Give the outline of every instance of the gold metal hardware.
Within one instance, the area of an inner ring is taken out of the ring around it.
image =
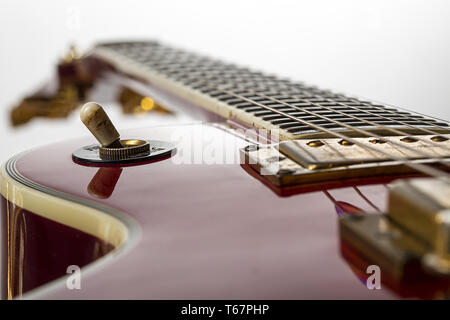
[[[389,193],[389,209],[387,216],[393,221],[418,238],[425,242],[432,249],[424,256],[422,261],[425,266],[434,272],[443,274],[450,275],[450,186],[446,183],[437,179],[423,178],[421,179],[412,179],[396,183]]]
[[[307,145],[311,147],[319,147],[324,145],[324,143],[319,140],[314,140],[307,143]]]
[[[67,64],[72,63],[76,60],[77,60],[81,58],[81,54],[80,54],[78,49],[75,44],[71,44],[73,45],[70,45],[68,52],[65,54],[61,60],[61,62]]]
[[[149,140],[129,139],[121,140],[118,132],[108,116],[102,106],[94,102],[89,102],[84,105],[80,112],[80,118],[81,120],[98,141],[101,145],[87,146],[77,150],[73,155],[77,154],[76,158],[81,160],[104,163],[109,162],[118,163],[121,161],[127,161],[140,160],[145,161],[150,155],[151,151],[162,151],[166,150],[171,153],[173,147],[164,142],[153,141],[153,145],[151,148]],[[163,144],[163,148],[157,146]]]
[[[390,190],[388,204],[388,212],[384,214],[366,214],[355,216],[347,216],[339,220],[341,240],[347,243],[372,263],[379,265],[382,270],[390,275],[393,279],[400,280],[409,273],[419,271],[436,276],[450,277],[450,185],[437,179],[425,178],[418,179],[402,180],[395,183]]]
[[[40,91],[26,97],[17,105],[11,110],[10,115],[11,122],[13,126],[23,125],[35,117],[58,118],[63,118],[69,115],[85,101],[89,91],[97,80],[99,70],[92,66],[89,61],[89,57],[85,57],[80,54],[73,44],[69,50],[59,62],[57,66],[57,82],[51,86],[55,90],[47,91]],[[118,92],[120,103],[122,107],[122,111],[127,114],[133,114],[139,116],[150,112],[163,113],[172,113],[169,110],[157,103],[149,97],[144,96],[128,88],[122,87],[118,87]]]
[[[353,144],[353,143],[348,141],[344,139],[343,139],[338,142],[338,143],[343,146],[352,146]]]
[[[432,141],[437,142],[441,142],[449,140],[449,139],[443,136],[439,135],[438,136],[434,136],[430,138]]]
[[[349,215],[339,219],[340,240],[348,244],[371,264],[378,265],[383,272],[396,281],[401,281],[407,273],[408,266],[411,265],[429,250],[427,244],[412,236],[408,233],[403,232],[397,225],[388,219],[382,214],[362,214],[360,215]]]
[[[78,90],[74,86],[66,85],[61,88],[52,96],[33,96],[23,99],[20,104],[13,108],[10,113],[11,122],[13,126],[18,126],[26,123],[35,117],[59,118],[66,117],[75,109],[79,106],[79,101]]]
[[[151,97],[145,96],[131,89],[123,86],[119,93],[119,101],[121,105],[122,109],[125,114],[134,114],[138,115],[143,114],[150,112],[155,112],[164,114],[168,114],[173,113],[161,105],[155,102]]]
[[[124,146],[120,148],[100,147],[99,150],[99,154],[102,159],[111,160],[116,160],[127,159],[138,156],[145,155],[150,153],[150,146],[149,142],[144,140],[131,139],[129,140],[120,140],[122,146]]]
[[[18,126],[26,123],[35,117],[60,118],[66,117],[75,109],[79,106],[92,82],[91,76],[84,66],[81,56],[73,44],[66,55],[62,58],[57,67],[57,82],[54,90],[48,91],[40,91],[30,96],[26,97],[10,111],[11,122],[13,126]]]
[[[377,139],[373,139],[369,140],[370,143],[375,144],[379,144],[386,143],[386,142],[385,140],[376,138]]]
[[[409,143],[413,143],[419,141],[415,138],[411,137],[406,137],[399,139],[403,142]]]

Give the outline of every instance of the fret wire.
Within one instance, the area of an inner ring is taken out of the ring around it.
[[[357,120],[363,122],[367,123],[379,128],[401,135],[407,135],[407,133],[401,131],[393,128],[389,128],[378,123],[354,116],[350,114],[319,104],[314,103],[305,99],[300,98],[294,94],[288,93],[287,95],[297,98],[300,100],[307,101],[308,103],[322,107],[325,109],[332,111]],[[335,101],[328,98],[324,98],[324,99],[342,106],[365,113],[370,114],[378,118],[382,118],[390,121],[396,123],[400,123],[411,128],[418,129],[410,124],[379,115],[356,107],[348,105],[342,102]],[[450,148],[443,146],[438,143],[433,141],[429,141],[416,136],[417,139],[427,144],[435,146],[445,150],[450,150]],[[430,130],[422,129],[423,131],[437,135],[442,134]],[[355,99],[351,99],[353,100],[370,107],[376,107],[366,103],[363,103]],[[377,110],[381,110],[385,111],[387,110],[378,107]],[[390,109],[388,112],[394,114]],[[420,127],[419,130],[422,130]]]
[[[310,111],[305,109],[302,109],[275,98],[261,94],[252,90],[230,83],[226,85],[237,86],[243,90],[249,92],[253,91],[252,95],[257,95],[298,110],[332,122],[342,127],[345,127],[351,130],[356,131],[368,136],[382,139],[383,137],[369,132],[365,130],[355,128],[346,124]],[[295,121],[303,123],[308,126],[315,127],[318,131],[323,131],[336,136],[336,133],[321,126],[315,125],[275,109],[267,106],[255,101],[229,91],[224,90],[219,87],[208,85],[205,81],[203,85],[223,92],[264,108],[294,120]],[[394,158],[387,153],[383,152],[385,156],[404,163],[407,164],[413,164],[416,170],[420,167],[420,171],[424,172],[424,167],[426,167],[426,173],[434,176],[440,178],[442,174],[445,176],[445,182],[450,182],[450,175],[441,170],[435,169],[429,166],[410,163],[410,162],[401,158]],[[382,152],[376,148],[374,148],[362,145],[355,140],[351,139],[347,136],[338,134],[340,137],[353,143],[364,149],[368,148],[379,153]],[[387,141],[400,147],[401,148],[420,154],[426,157],[430,157],[430,155],[419,151],[413,148],[410,148],[399,143]],[[306,101],[311,104],[323,109],[324,107],[314,102]],[[437,162],[445,166],[450,167],[450,164],[440,161]],[[326,108],[334,112],[337,112],[331,108]],[[438,160],[438,158],[432,156],[431,158]],[[307,101],[305,99],[299,99],[299,100]],[[343,113],[344,115],[348,116],[347,114]],[[435,172],[432,174],[429,172]],[[357,118],[359,120],[363,120],[358,118]],[[397,149],[397,151],[402,152]]]
[[[417,128],[405,122],[397,120],[393,120],[394,122],[399,123],[400,123],[409,127],[420,130],[420,131],[430,133],[428,134],[433,134],[437,135],[441,134],[441,133],[425,128]],[[383,110],[387,110],[389,114],[397,115],[391,110],[385,109],[378,107],[380,106],[372,105],[370,104],[365,102],[361,102],[361,104],[372,107],[376,108],[376,109],[381,111]],[[444,127],[440,125],[433,125],[436,127],[447,130],[449,129],[448,127]],[[408,119],[408,117],[404,115],[400,114],[396,114],[399,116],[403,118]],[[375,115],[369,111],[360,109],[363,112]],[[351,97],[351,101],[352,100],[356,102],[360,102],[356,99]],[[382,116],[377,115],[380,117],[390,120],[389,118]],[[351,107],[355,108],[355,106],[348,106]]]
[[[380,124],[342,112],[337,110],[311,101],[306,99],[300,98],[294,94],[288,93],[284,95],[286,95],[306,102],[312,105],[338,113],[343,115],[357,120],[363,122],[367,123],[379,128],[396,133],[400,135],[405,135],[405,133],[400,131],[393,128],[389,128]],[[360,111],[371,114],[377,117],[384,118],[395,123],[401,123],[401,122],[377,115],[353,106],[348,105],[338,101],[332,100],[328,98],[322,98],[329,101],[351,109],[355,110]],[[397,145],[402,148],[407,149],[415,153],[418,153],[427,157],[432,157],[442,159],[442,155],[437,157],[433,155],[417,151],[416,149],[407,147],[399,143],[391,141],[387,141],[388,143]],[[442,149],[446,150],[450,150],[450,149],[439,144],[435,142],[422,139],[423,138],[418,138],[418,140],[430,145],[436,146]],[[294,106],[288,104],[284,101],[276,99],[277,103],[282,103],[292,108],[292,107],[301,111],[305,111],[304,109],[300,109]],[[365,135],[368,135],[368,132],[364,130],[359,130],[349,126],[345,125],[348,128],[352,128],[352,130],[357,130]],[[374,106],[369,104],[361,102],[355,99],[351,99],[365,105],[371,107]],[[379,138],[383,137],[373,134],[369,135]],[[328,117],[318,116],[328,120],[332,120]],[[448,167],[450,167],[450,164],[446,163],[441,163]],[[278,91],[272,90],[275,93],[283,93],[282,91]],[[405,123],[405,125],[409,126],[415,129],[417,128]],[[272,88],[265,87],[265,89],[270,91]],[[342,125],[340,122],[332,121],[340,125]],[[435,134],[439,135],[440,133],[429,131]],[[255,94],[259,93],[253,90]],[[250,91],[247,87],[246,89]]]
[[[393,108],[389,109],[383,109],[378,106],[374,105],[369,102],[365,102],[358,99],[354,97],[348,97],[342,94],[337,94],[338,96],[345,97],[346,99],[354,101],[354,102],[359,104],[363,104],[370,107],[374,107],[378,109],[379,110],[386,110],[390,113],[396,114],[392,111]],[[436,121],[444,122],[450,124],[450,121],[431,116],[415,111],[409,110],[405,108],[396,106],[395,108],[403,110],[408,112],[408,113],[417,115],[432,119]],[[449,127],[444,127],[441,125],[435,125],[433,126],[438,127],[442,129],[449,130]],[[406,118],[408,117],[404,115],[403,115],[399,115]],[[427,130],[424,128],[420,128],[425,130]],[[437,133],[432,133],[435,134]]]
[[[380,153],[384,155],[393,160],[398,161],[420,172],[422,172],[441,180],[446,183],[450,184],[450,175],[443,171],[432,167],[428,165],[424,165],[419,163],[413,163],[408,160],[399,157],[393,156],[372,146],[362,144],[358,141],[352,138],[334,131],[328,129],[291,116],[288,114],[279,111],[273,108],[254,102],[256,104],[263,108],[268,109],[272,111],[293,119],[294,121],[298,121],[315,128],[320,131],[322,131],[334,136],[344,139],[358,146],[363,149],[369,149],[375,152]],[[223,91],[247,101],[252,102],[250,99],[237,95],[232,92],[225,90]]]
[[[371,121],[354,116],[348,114],[319,104],[305,99],[300,98],[292,94],[287,94],[287,95],[297,99],[302,100],[312,105],[314,105],[320,108],[329,110],[357,120],[363,122],[370,124],[376,127],[396,133],[402,135],[405,133],[395,129],[386,127]],[[375,137],[381,138],[383,137],[368,132],[364,130],[360,130],[329,118],[306,111],[306,112],[335,123],[341,126],[344,126],[352,130],[356,130],[361,133]],[[436,156],[418,151],[416,149],[407,147],[399,143],[392,141],[387,141],[388,143],[396,145],[400,147],[425,156],[430,157],[437,159],[441,159],[444,157],[440,156],[436,157]],[[356,107],[345,104],[341,102],[332,100],[327,98],[323,98],[330,102],[336,103],[342,106],[367,113],[366,111]],[[427,144],[431,144],[443,149],[450,150],[447,148],[434,142],[430,142],[423,139],[419,138],[417,139]],[[275,99],[274,101],[284,104],[289,107],[294,108],[302,112],[305,112],[305,109],[298,108],[289,104],[281,100]],[[443,162],[442,164],[450,168],[450,164]],[[390,121],[399,123],[398,121],[387,118],[386,119]],[[265,99],[271,99],[272,97],[265,96]],[[381,116],[371,113],[370,114],[380,117]],[[250,92],[250,89],[246,88],[244,89]],[[255,94],[261,95],[254,91],[254,95]],[[364,104],[371,107],[373,105]],[[433,132],[433,134],[438,134],[440,133]],[[397,151],[402,152],[398,148]],[[280,93],[284,93],[281,90]],[[359,100],[358,103],[362,103]],[[278,91],[273,92],[277,93]]]
[[[253,91],[253,93],[264,97],[265,99],[269,99],[298,110],[302,112],[305,112],[313,115],[327,120],[348,128],[352,130],[355,130],[365,135],[382,139],[382,137],[364,130],[358,129],[335,120],[327,117],[322,116],[308,110],[302,109],[284,102],[286,101],[279,100],[269,96],[265,96],[251,89],[245,88],[246,91]],[[319,104],[305,99],[299,98],[291,94],[286,94],[296,99],[305,101],[309,104],[314,105],[320,108],[329,110],[333,112],[345,115],[346,117],[350,117],[362,122],[368,123],[375,126],[386,130],[404,135],[404,133],[391,128],[388,128],[379,124],[357,117],[339,111]],[[413,148],[410,148],[402,144],[391,141],[387,141],[388,143],[396,145],[401,148],[417,153],[423,156],[430,157],[434,159],[441,159],[444,157],[438,157],[431,155],[427,153],[421,152]],[[352,107],[354,110],[353,106],[349,106],[337,101],[326,99],[331,102],[339,104],[346,107]],[[443,162],[440,163],[450,168],[450,164]],[[428,141],[421,139],[417,139],[423,142],[430,144]],[[441,146],[442,145],[436,145],[443,149],[448,149]],[[257,101],[252,100],[251,103],[255,103]],[[280,91],[274,91],[274,93],[278,93]],[[355,110],[362,111],[359,108]],[[386,118],[391,121],[393,119]],[[397,151],[401,152],[400,150],[396,149]]]
[[[357,120],[363,122],[370,124],[376,127],[396,133],[400,135],[407,135],[406,133],[393,128],[389,128],[383,125],[361,118],[325,106],[319,104],[315,104],[309,101],[309,103],[322,107],[326,109],[346,116]],[[334,100],[326,99],[332,102],[350,108],[370,114],[380,118],[383,118],[396,123],[401,123],[412,128],[416,129],[417,128],[409,124],[378,115],[365,110],[363,110],[354,106],[350,106],[342,103],[333,101]],[[450,148],[440,145],[436,142],[423,139],[417,136],[415,136],[418,140],[430,145],[438,147],[442,149],[450,151]],[[441,133],[430,131],[433,134],[439,135]],[[450,167],[450,164],[446,163],[446,166]],[[296,95],[287,94],[293,97]],[[443,158],[443,156],[438,156],[438,158]],[[373,105],[365,104],[368,106],[372,106]],[[386,142],[391,143],[391,140]],[[299,100],[306,100],[299,98]],[[416,149],[411,148],[412,151]],[[380,138],[380,136],[376,136]]]
[[[376,114],[366,110],[363,110],[355,106],[351,106],[343,104],[341,104],[347,107],[369,114],[373,115],[378,118],[385,119],[397,123],[404,125],[413,129],[417,129],[421,131],[436,135],[440,135],[441,133],[423,128],[415,127],[412,125],[402,121],[391,119],[387,117]],[[400,131],[401,129],[389,128],[383,125],[361,118],[360,120],[369,124],[374,125],[380,128],[396,133],[400,135],[408,135],[408,133]],[[443,146],[438,143],[431,140],[427,140],[419,137],[420,136],[415,136],[418,140],[423,142],[429,145],[435,146],[445,150],[450,151],[450,148]],[[350,115],[346,115],[352,118],[358,119],[357,117]],[[341,114],[346,114],[339,111],[336,111]],[[373,106],[368,104],[364,104],[368,106]],[[377,108],[378,110],[382,110],[381,108]],[[395,113],[389,112],[393,114]],[[401,115],[402,117],[406,117]]]
[[[416,111],[412,111],[406,108],[402,107],[396,107],[397,109],[404,110],[404,111],[409,113],[418,115],[432,119],[436,121],[444,122],[450,124],[450,121],[448,120],[441,119],[436,117],[427,115]],[[450,127],[445,127],[439,126],[437,127],[443,128],[448,130],[449,128]]]
[[[393,119],[383,116],[374,113],[354,106],[351,106],[343,102],[338,101],[331,99],[333,98],[322,97],[316,94],[315,97],[320,97],[329,102],[338,104],[339,105],[368,114],[370,114],[378,118],[382,118],[394,123],[402,124],[411,128],[417,129],[426,132],[438,135],[442,133],[433,131],[428,129],[422,128],[417,128],[405,122]],[[354,98],[349,98],[345,98],[352,101],[361,105],[361,104],[377,110],[382,111],[395,115],[393,111],[389,109],[384,109],[366,102],[360,101]],[[375,126],[384,128],[384,129],[401,135],[405,135],[405,133],[395,129],[386,127],[376,123],[363,119],[353,116],[349,116],[355,119]],[[446,146],[439,145],[435,142],[425,140],[419,137],[418,141],[419,140],[427,144],[431,144],[438,147],[446,150],[450,150]],[[407,119],[411,119],[414,121],[421,121],[426,123],[429,119],[418,120],[420,119],[409,118],[405,115],[399,114],[400,117]],[[449,129],[433,123],[433,126],[448,130]],[[345,115],[349,115],[348,114],[340,112],[334,109],[333,108],[333,112],[338,112]],[[292,86],[285,89],[292,91]],[[294,92],[295,98],[300,98]],[[269,88],[266,85],[265,88]],[[324,106],[320,104],[316,105]]]
[[[258,95],[285,105],[305,112],[337,124],[342,127],[345,127],[351,130],[356,131],[368,136],[383,139],[383,137],[358,128],[353,127],[341,122],[318,114],[307,110],[302,109],[284,102],[284,101],[277,99],[261,94],[254,92]],[[421,151],[415,149],[393,141],[387,140],[386,142],[399,146],[399,147],[427,157],[430,157],[430,155]],[[448,167],[450,167],[449,163],[438,161],[438,163],[442,164]],[[324,109],[324,107],[317,104],[313,102],[308,102],[319,107]],[[441,157],[438,158],[431,156],[431,158],[437,160],[443,158]],[[325,108],[334,111],[336,111],[330,108]],[[398,149],[395,150],[399,151]]]
[[[445,182],[449,183],[449,177],[447,173],[429,166],[418,163],[411,163],[408,159],[404,160],[403,158],[392,156],[374,147],[368,145],[364,145],[352,138],[334,131],[328,129],[319,125],[314,124],[292,116],[288,114],[247,98],[228,91],[229,94],[259,106],[264,109],[269,110],[277,114],[283,115],[285,117],[304,124],[309,127],[315,128],[316,130],[326,132],[333,136],[341,137],[341,138],[353,143],[361,148],[371,150],[385,155],[389,158],[405,164],[417,170],[444,180]],[[334,120],[311,111],[291,105],[277,99],[265,96],[270,100],[277,101],[282,104],[305,113],[311,114],[315,116],[336,124],[341,127],[347,127],[354,131],[356,128],[347,125],[339,121]],[[300,85],[299,86],[304,88],[303,90],[308,90],[311,92],[305,92],[306,96],[310,99],[318,95],[317,90],[320,94],[320,91],[314,87],[307,88],[306,86]],[[246,71],[243,69],[236,68],[234,71],[235,65],[224,65],[232,71],[230,73]],[[269,77],[262,75],[265,77],[264,81],[269,80],[277,83],[277,86],[281,81],[274,77]],[[359,132],[373,136],[375,135],[365,130],[359,130]],[[160,48],[160,56],[167,53],[164,47]],[[324,107],[310,100],[310,104],[315,105],[323,109]],[[219,62],[218,64],[222,69],[216,70],[219,72],[224,71],[222,66]],[[251,77],[256,76],[263,74],[251,73]],[[293,85],[286,85],[287,88],[291,89]],[[401,148],[408,149],[403,144]],[[183,52],[178,49],[179,53],[183,54]],[[245,88],[244,92],[250,90]],[[350,100],[346,96],[345,100]],[[263,96],[257,93],[256,93],[258,96]],[[339,102],[337,98],[335,102]],[[413,152],[417,152],[414,148]],[[283,86],[286,82],[284,80]],[[208,86],[206,83],[204,86]],[[219,88],[218,89],[227,92]]]
[[[336,101],[331,98],[323,97],[329,102],[334,103],[363,112],[364,113],[370,114],[380,118],[383,118],[390,121],[403,124],[412,128],[416,129],[432,134],[441,134],[439,133],[426,128],[417,128],[407,123],[397,120],[392,119],[360,108],[357,106],[353,106],[340,101]],[[349,100],[354,102],[352,103],[357,103],[358,105],[362,105],[397,116],[407,119],[411,119],[413,120],[415,119],[399,113],[396,114],[394,109],[386,108],[382,108],[382,106],[378,106],[367,102],[361,101],[355,98],[346,98]],[[449,128],[437,124],[433,124],[434,127],[438,127],[442,129],[449,130]],[[429,121],[429,119],[424,119],[425,121]],[[346,96],[341,95],[342,97]],[[442,121],[444,120],[438,119]],[[410,112],[413,113],[415,112]]]
[[[387,117],[376,114],[367,110],[364,110],[356,106],[352,106],[345,103],[344,102],[334,101],[330,98],[324,98],[330,102],[336,103],[343,106],[369,114],[373,115],[379,118],[381,118],[410,127],[411,128],[415,129],[432,134],[436,135],[440,135],[441,133],[425,128],[417,127],[412,126],[412,125],[405,122],[399,120],[395,120]],[[371,104],[367,102],[361,101],[355,98],[349,98],[352,102],[367,106],[371,108],[374,108],[380,111],[384,111],[390,114],[398,116],[407,119],[414,119],[402,114],[398,114],[394,113],[392,109],[384,109],[379,106]],[[433,124],[433,126],[438,127],[442,129],[448,130],[449,128],[437,124]],[[401,136],[405,134],[404,132],[400,132]],[[388,130],[396,130],[391,128]],[[429,143],[436,143],[426,141]],[[449,149],[441,146],[443,148]]]
[[[351,106],[343,102],[333,100],[332,98],[323,98],[329,102],[335,103],[352,109],[360,111],[364,113],[370,114],[380,118],[384,118],[385,119],[393,122],[402,124],[411,128],[417,129],[421,131],[436,135],[440,135],[441,133],[425,128],[417,128],[407,123],[402,121],[396,120],[383,116],[374,113],[357,107],[358,106]],[[395,114],[392,109],[384,109],[370,103],[358,100],[358,99],[341,95],[343,97],[356,103],[367,106],[371,108],[374,108],[380,111],[384,111],[393,115],[396,115],[406,119],[409,117],[401,114]],[[449,130],[449,128],[437,124],[433,124],[434,127],[437,127],[442,129]],[[445,148],[450,151],[448,148],[440,146],[441,148]],[[439,119],[440,121],[447,122],[447,121]],[[401,135],[405,135],[402,131]],[[434,142],[427,142],[428,143],[436,143]],[[265,88],[270,89],[269,86]],[[390,128],[390,130],[396,130],[391,128]]]
[[[387,120],[405,125],[415,129],[421,130],[421,131],[437,135],[442,133],[425,128],[417,128],[411,125],[401,121],[378,115],[367,110],[364,110],[355,106],[351,106],[343,102],[337,101],[332,98],[328,98],[324,97],[324,99],[330,102],[334,103],[360,111],[369,114],[386,119]],[[350,97],[340,94],[335,94],[331,91],[323,90],[323,92],[327,92],[335,96],[341,96],[341,97],[359,104],[359,105],[363,105],[380,111],[384,111],[393,115],[397,115],[408,120],[408,116],[401,114],[395,114],[394,110],[386,108],[387,109],[381,108],[379,106]],[[413,115],[415,114],[443,122],[450,123],[450,122],[442,119],[435,118],[416,112],[404,109]],[[432,126],[440,128],[445,130],[449,130],[449,128],[438,124],[433,123]],[[291,94],[293,87],[295,90],[295,86],[290,86],[287,90],[291,89]],[[306,87],[301,89],[308,90],[308,87]],[[425,121],[429,121],[429,119],[424,119]],[[270,88],[266,86],[265,88]],[[320,97],[320,95],[315,95]],[[409,119],[414,119],[410,117]]]

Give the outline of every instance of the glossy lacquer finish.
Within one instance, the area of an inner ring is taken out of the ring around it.
[[[3,268],[1,285],[2,289],[2,299],[17,297],[46,283],[66,275],[68,266],[75,265],[83,267],[115,249],[112,245],[98,238],[76,229],[42,217],[8,202],[2,197],[2,208],[7,214],[2,216],[2,229],[8,232],[2,232],[4,236],[2,240],[4,257],[2,257]]]
[[[322,190],[282,197],[246,171],[240,164],[200,164],[178,163],[190,151],[193,159],[206,150],[210,150],[212,141],[228,153],[238,154],[238,148],[249,144],[244,140],[212,126],[202,126],[200,139],[194,137],[200,125],[187,125],[183,127],[159,127],[125,132],[121,138],[134,138],[179,141],[178,154],[169,159],[145,165],[114,170],[98,172],[99,168],[76,165],[71,158],[72,151],[83,145],[93,143],[92,138],[81,139],[40,148],[23,155],[16,163],[17,170],[26,178],[46,187],[83,199],[106,205],[133,219],[139,227],[140,233],[134,244],[126,246],[122,254],[82,274],[80,290],[68,290],[63,280],[44,291],[31,291],[32,298],[122,298],[177,299],[217,298],[234,299],[287,299],[310,298],[365,299],[394,298],[399,297],[385,286],[380,290],[368,290],[362,277],[342,258],[338,230],[337,202],[369,212],[385,208],[387,188],[383,184]],[[89,250],[80,242],[79,251]],[[205,143],[200,148],[198,142],[203,139]],[[94,177],[106,182],[92,181]]]

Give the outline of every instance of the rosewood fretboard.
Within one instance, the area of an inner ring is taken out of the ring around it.
[[[351,97],[273,76],[160,44],[156,42],[125,42],[101,44],[95,47],[92,54],[105,60],[123,72],[137,76],[162,87],[228,119],[233,119],[255,127],[271,130],[276,129],[280,130],[282,138],[293,138],[317,136],[323,133],[308,124],[313,124],[330,130],[349,131],[337,122],[353,127],[376,132],[383,135],[393,135],[387,128],[394,128],[410,134],[421,134],[433,132],[449,132],[447,123],[382,104]]]

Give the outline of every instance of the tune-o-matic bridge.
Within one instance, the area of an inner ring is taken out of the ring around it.
[[[450,161],[450,133],[440,135],[400,136],[392,136],[380,138],[351,138],[356,144],[341,138],[321,139],[303,139],[283,141],[278,144],[250,146],[241,150],[242,160],[277,186],[303,185],[317,182],[366,177],[412,173],[413,169],[403,164],[402,160],[406,160],[419,163],[425,162],[432,164],[438,161]]]
[[[387,277],[397,282],[416,281],[425,274],[437,275],[448,279],[450,272],[450,188],[448,183],[436,179],[424,178],[401,180],[394,183],[389,191],[388,209],[386,214],[348,215],[339,220],[340,236],[343,241],[371,264],[377,264]]]

